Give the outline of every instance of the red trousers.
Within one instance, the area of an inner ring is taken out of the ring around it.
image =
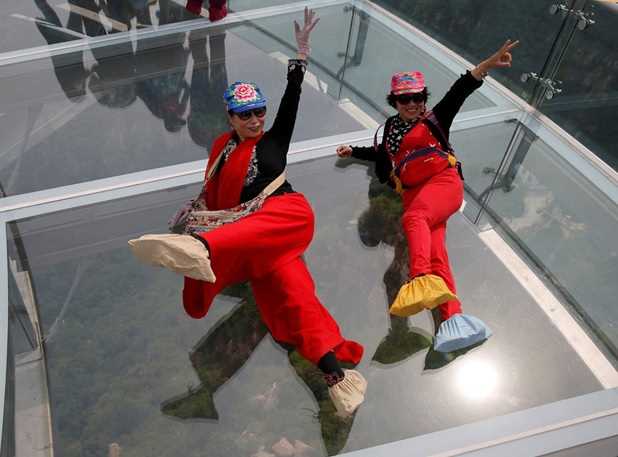
[[[240,220],[199,235],[208,242],[212,267],[217,279],[214,284],[186,278],[183,296],[184,308],[191,317],[200,318],[206,314],[216,295],[231,284],[249,281],[262,319],[276,341],[294,346],[303,357],[315,364],[327,353],[332,350],[340,361],[358,363],[364,350],[360,344],[344,339],[337,324],[316,296],[315,285],[302,257],[312,239],[314,230],[314,217],[311,207],[302,194],[291,193],[268,198],[260,210]]]
[[[463,183],[456,169],[451,167],[432,177],[423,184],[405,190],[403,197],[404,212],[401,221],[408,241],[410,278],[424,274],[434,274],[442,278],[452,292],[456,294],[456,285],[450,268],[446,244],[446,227],[448,218],[461,208],[463,200]],[[439,306],[441,318],[445,320],[453,315],[462,312],[460,301],[452,300]]]

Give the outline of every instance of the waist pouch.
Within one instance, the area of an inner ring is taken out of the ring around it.
[[[444,151],[436,147],[428,147],[409,152],[404,158],[393,170],[394,175],[400,180],[404,188],[417,186],[421,184],[450,167],[457,166],[457,161],[454,155]]]

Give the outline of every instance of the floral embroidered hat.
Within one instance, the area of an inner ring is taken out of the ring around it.
[[[228,111],[239,113],[253,109],[266,106],[266,99],[255,83],[243,81],[237,81],[228,87],[223,97]]]
[[[391,81],[391,92],[393,95],[397,95],[422,92],[425,87],[425,79],[423,73],[419,71],[412,72],[398,72],[393,75]]]

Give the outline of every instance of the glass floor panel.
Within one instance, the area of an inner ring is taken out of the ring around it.
[[[5,195],[14,195],[206,158],[212,140],[229,126],[220,97],[228,84],[241,79],[257,81],[269,101],[266,127],[271,124],[285,87],[287,58],[293,54],[252,37],[244,38],[247,27],[256,27],[266,20],[268,27],[287,28],[291,38],[293,14],[252,21],[251,26],[236,25],[223,29],[197,31],[91,50],[3,68],[0,72],[0,105],[4,112],[0,119],[0,179]],[[304,86],[293,142],[365,129],[363,125],[341,108],[336,99],[324,92],[318,78],[308,74]],[[327,24],[330,15],[343,15],[342,8],[320,8],[319,13]]]
[[[389,318],[386,308],[406,271],[395,196],[377,184],[365,167],[328,158],[291,165],[290,182],[310,199],[316,214],[316,235],[306,257],[320,297],[341,326],[343,334],[364,344],[366,353],[358,368],[370,382],[366,401],[352,420],[344,421],[335,417],[318,372],[294,353],[289,354],[272,340],[261,323],[245,286],[232,287],[219,297],[204,320],[192,320],[183,313],[180,302],[181,277],[137,263],[126,246],[126,240],[146,232],[165,232],[165,221],[180,203],[197,192],[199,186],[189,186],[18,221],[14,231],[9,233],[9,256],[15,256],[15,239],[19,239],[27,256],[46,343],[48,376],[56,456],[101,456],[114,442],[129,456],[247,456],[269,451],[283,439],[306,450],[306,455],[331,455],[407,438],[600,390],[599,382],[535,302],[477,236],[477,229],[461,215],[454,216],[449,227],[449,249],[464,311],[482,318],[495,332],[491,340],[461,356],[441,356],[430,349],[434,324],[428,312],[406,320]]]
[[[181,0],[104,0],[97,2],[93,0],[5,0],[0,7],[0,53],[27,49],[33,47],[128,31],[134,29],[141,29],[160,26],[198,18],[184,8],[185,3]]]
[[[566,286],[565,295],[582,306],[579,311],[607,345],[589,358],[559,324],[548,317],[547,304],[538,302],[496,255],[485,234],[470,222],[479,211],[470,197],[464,213],[453,216],[449,226],[449,251],[464,311],[484,319],[495,334],[488,342],[463,354],[441,355],[430,349],[435,325],[429,312],[405,320],[389,316],[386,308],[407,276],[405,242],[399,230],[400,200],[375,180],[367,166],[330,157],[290,165],[291,184],[309,198],[317,215],[315,239],[306,255],[320,297],[340,325],[344,335],[363,344],[366,352],[358,368],[370,383],[366,401],[351,421],[336,417],[319,371],[272,340],[260,320],[246,285],[233,286],[218,297],[206,319],[192,321],[181,308],[181,277],[137,263],[127,248],[127,240],[145,233],[167,232],[166,221],[184,201],[196,195],[201,185],[174,188],[7,223],[9,274],[9,361],[4,423],[11,434],[14,405],[16,457],[48,457],[50,416],[54,455],[99,457],[120,448],[123,456],[271,456],[293,446],[296,457],[335,455],[446,429],[598,391],[617,379],[602,351],[616,343],[617,317],[607,297],[615,297],[616,253],[611,235],[617,221],[616,205],[550,146],[533,134],[525,139],[530,150],[516,150],[510,188],[494,190],[490,207],[512,238],[520,241],[549,268],[546,273]],[[141,39],[132,33],[128,42],[0,67],[0,191],[9,196],[205,159],[212,139],[228,127],[220,97],[226,85],[238,79],[256,80],[269,100],[267,126],[271,123],[285,84],[285,62],[293,53],[292,20],[303,16],[298,12]],[[315,37],[293,141],[313,140],[371,128],[389,111],[384,100],[391,72],[413,68],[426,72],[434,104],[465,69],[409,42],[418,39],[413,29],[390,30],[388,19],[344,3],[318,9],[321,21]],[[182,0],[145,1],[141,13],[121,11],[130,1],[83,0],[18,2],[9,0],[0,7],[0,52],[118,32],[194,19],[184,11]],[[476,195],[487,193],[517,122],[498,122],[499,112],[515,106],[488,84],[471,96],[462,109],[477,127],[453,131],[451,140],[464,164],[467,189]],[[288,4],[294,2],[229,0],[230,12]],[[38,359],[33,321],[39,320],[45,343],[44,365]],[[47,24],[31,22],[38,14]]]

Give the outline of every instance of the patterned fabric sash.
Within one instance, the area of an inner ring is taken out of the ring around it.
[[[169,228],[171,232],[189,234],[195,232],[207,232],[228,223],[234,222],[260,209],[266,199],[285,182],[286,176],[285,171],[274,180],[255,197],[247,202],[239,203],[240,195],[249,164],[251,152],[259,138],[243,141],[222,164],[224,156],[223,151],[231,136],[229,132],[215,140],[205,175],[205,180],[202,192],[198,198],[185,204],[169,221]]]
[[[201,199],[196,200],[192,209],[187,215],[184,221],[184,227],[183,232],[187,234],[195,232],[207,232],[212,230],[225,224],[231,223],[243,218],[260,209],[267,197],[271,194],[285,182],[286,177],[284,172],[274,180],[256,197],[246,202],[241,203],[231,208],[222,210],[207,210],[201,202]]]

